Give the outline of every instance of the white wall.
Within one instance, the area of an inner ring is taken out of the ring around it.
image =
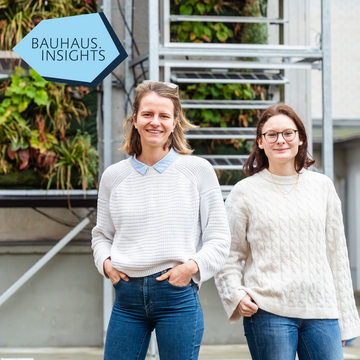
[[[360,108],[358,105],[358,100],[360,96],[360,88],[358,84],[360,83],[360,47],[358,37],[360,30],[360,0],[331,0],[331,37],[332,85],[333,117],[342,119],[347,118],[360,118]],[[322,118],[321,81],[321,72],[317,70],[312,70],[312,118]],[[311,42],[312,46],[318,46],[318,41],[317,32],[321,32],[320,11],[320,0],[311,0]]]
[[[353,147],[349,147],[347,150],[347,169],[348,167],[347,176],[347,235],[349,254],[354,288],[360,291],[360,151],[359,146]]]

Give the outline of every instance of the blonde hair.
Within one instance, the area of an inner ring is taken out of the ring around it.
[[[120,149],[132,157],[135,153],[138,157],[142,152],[142,148],[140,136],[138,132],[134,127],[134,117],[136,118],[142,98],[146,95],[152,92],[156,93],[159,96],[172,100],[174,107],[174,117],[177,121],[174,131],[169,136],[168,140],[164,146],[164,150],[171,147],[180,154],[185,155],[190,155],[193,151],[190,147],[186,139],[184,134],[188,129],[197,127],[189,122],[186,118],[181,107],[180,97],[177,89],[169,87],[169,86],[161,82],[155,82],[142,83],[137,86],[135,90],[136,94],[133,104],[133,112],[125,118],[123,127],[124,131],[125,145]]]

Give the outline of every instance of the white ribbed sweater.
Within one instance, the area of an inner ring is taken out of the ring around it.
[[[349,267],[348,257],[341,211],[341,204],[331,180],[324,175],[302,169],[298,184],[285,199],[279,188],[285,193],[289,192],[297,181],[295,177],[274,176],[275,184],[268,170],[264,170],[259,173],[245,179],[236,184],[225,203],[232,237],[230,254],[225,266],[215,277],[216,284],[225,309],[231,323],[239,320],[240,316],[236,308],[241,299],[248,293],[263,310],[282,316],[308,319],[312,318],[321,319],[338,318],[343,339],[348,339],[360,335],[360,322],[355,303]]]
[[[229,252],[230,242],[230,234],[224,204],[216,175],[209,162],[198,157],[179,155],[170,166],[161,173],[150,166],[144,176],[133,168],[129,158],[109,167],[103,174],[100,185],[98,203],[97,225],[93,230],[92,246],[95,263],[100,273],[104,275],[103,268],[103,261],[110,256],[113,267],[132,277],[141,277],[150,275],[182,263],[192,259],[196,261],[200,271],[192,278],[198,283],[205,281],[214,275],[224,265]]]

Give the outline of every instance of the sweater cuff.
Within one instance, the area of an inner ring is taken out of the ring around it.
[[[232,298],[227,301],[226,299],[224,302],[224,307],[228,317],[230,323],[234,323],[238,321],[241,317],[240,313],[237,311],[237,307],[240,301],[247,295],[246,291],[238,289],[234,291],[233,290]]]
[[[355,327],[343,329],[341,329],[341,339],[343,340],[347,340],[352,339],[356,337],[360,336],[360,326],[355,326]]]
[[[192,275],[194,276],[192,277],[196,284],[201,283],[207,280],[213,276],[213,274],[207,271],[206,268],[205,263],[204,265],[201,258],[202,257],[197,254],[196,254],[189,259],[190,260],[192,260],[196,262],[198,266],[199,270],[196,274]]]
[[[110,257],[110,253],[106,253],[104,252],[98,257],[96,265],[100,274],[107,278],[110,278],[105,274],[104,269],[104,261],[108,258]]]

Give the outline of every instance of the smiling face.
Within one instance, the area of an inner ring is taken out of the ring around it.
[[[263,134],[260,139],[257,140],[258,146],[264,150],[269,162],[270,168],[272,164],[281,165],[286,164],[290,162],[295,163],[295,158],[299,150],[299,146],[301,146],[302,142],[299,137],[299,133],[297,130],[295,137],[292,141],[286,141],[281,133],[278,134],[278,139],[274,143],[270,143],[266,141]],[[269,118],[264,125],[262,129],[262,134],[267,133],[270,131],[281,132],[287,129],[298,130],[295,123],[292,119],[285,115],[280,114]],[[285,135],[286,138],[286,132]]]
[[[159,96],[155,92],[151,92],[143,97],[140,103],[138,112],[134,117],[134,124],[136,127],[141,139],[141,143],[143,150],[147,149],[164,147],[172,131],[175,127],[177,121],[174,117],[174,106],[171,99]]]

